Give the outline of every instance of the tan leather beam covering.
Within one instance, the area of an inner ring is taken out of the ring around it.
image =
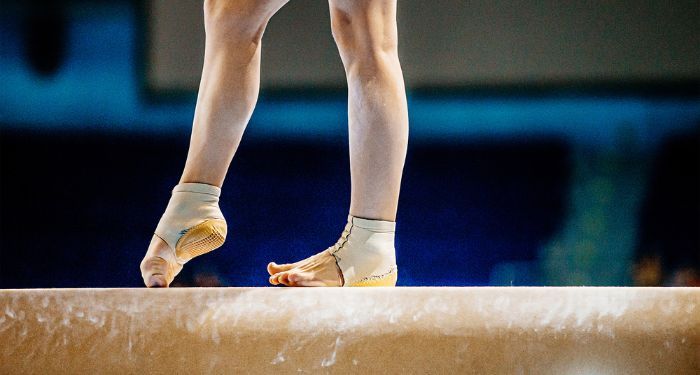
[[[700,290],[684,288],[449,288],[203,288],[159,290],[133,289],[57,289],[0,291],[0,373],[166,373],[405,373],[556,374],[700,374]]]

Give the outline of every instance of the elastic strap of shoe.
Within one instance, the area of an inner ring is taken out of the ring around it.
[[[348,215],[348,222],[355,226],[375,232],[395,232],[396,226],[396,222],[392,221],[374,220],[366,219]]]
[[[221,194],[221,190],[219,187],[212,185],[200,183],[180,183],[173,188],[172,192],[184,192],[199,193],[213,195],[219,197]]]

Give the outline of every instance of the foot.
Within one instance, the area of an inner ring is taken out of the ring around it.
[[[147,287],[168,287],[178,273],[182,270],[183,266],[177,262],[174,252],[164,241],[154,234],[150,243],[149,247],[145,256],[141,263],[140,268],[144,282]]]
[[[269,282],[274,285],[282,284],[288,286],[343,286],[342,274],[336,262],[335,258],[328,249],[310,257],[295,263],[279,265],[273,262],[268,264],[267,269],[270,275]]]
[[[175,277],[182,269],[184,264],[193,258],[214,250],[224,243],[227,232],[226,222],[219,208],[218,203],[220,192],[219,188],[211,185],[196,183],[181,183],[175,187],[168,205],[157,227],[146,254],[141,264],[141,271],[144,282],[147,287],[168,287]]]
[[[279,265],[273,262],[268,264],[269,282],[274,285],[299,286],[394,286],[396,282],[397,271],[395,262],[394,239],[395,222],[363,219],[348,215],[348,223],[336,244],[321,252],[310,257],[295,263]]]

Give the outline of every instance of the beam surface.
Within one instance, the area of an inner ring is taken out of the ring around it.
[[[544,374],[700,374],[700,290],[696,288],[520,288],[400,287],[396,288],[178,288],[163,290],[131,289],[45,289],[0,291],[0,373],[295,373],[417,373]]]

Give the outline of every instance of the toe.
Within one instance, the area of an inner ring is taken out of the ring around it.
[[[274,285],[278,285],[282,284],[283,285],[288,285],[285,283],[288,283],[287,274],[284,272],[280,272],[272,275],[269,279],[270,283]]]
[[[277,273],[280,272],[279,267],[280,266],[273,262],[269,262],[267,266],[267,272],[268,272],[270,276],[272,276]]]
[[[288,277],[289,282],[290,286],[309,287],[322,287],[329,286],[325,281],[319,280],[313,272],[300,272],[298,273],[291,273]]]
[[[288,272],[282,272],[278,274],[278,279],[281,284],[288,286],[292,286],[289,279],[290,273]]]
[[[166,281],[165,277],[161,274],[155,274],[148,277],[146,284],[147,287],[152,288],[163,288],[168,287],[167,281]]]
[[[143,259],[141,266],[141,273],[146,287],[167,287],[167,282],[164,275],[167,273],[167,263],[161,257],[152,257]]]
[[[270,262],[267,266],[267,270],[270,275],[274,275],[274,274],[289,270],[290,269],[294,267],[294,265],[292,264],[277,264],[274,262]]]
[[[181,271],[182,265],[177,263],[173,253],[165,242],[157,236],[153,236],[146,254],[140,265],[141,272],[144,283],[147,287],[168,287],[173,278]]]
[[[303,286],[298,283],[302,280],[302,279],[298,273],[290,273],[286,278],[288,287],[289,286]]]

